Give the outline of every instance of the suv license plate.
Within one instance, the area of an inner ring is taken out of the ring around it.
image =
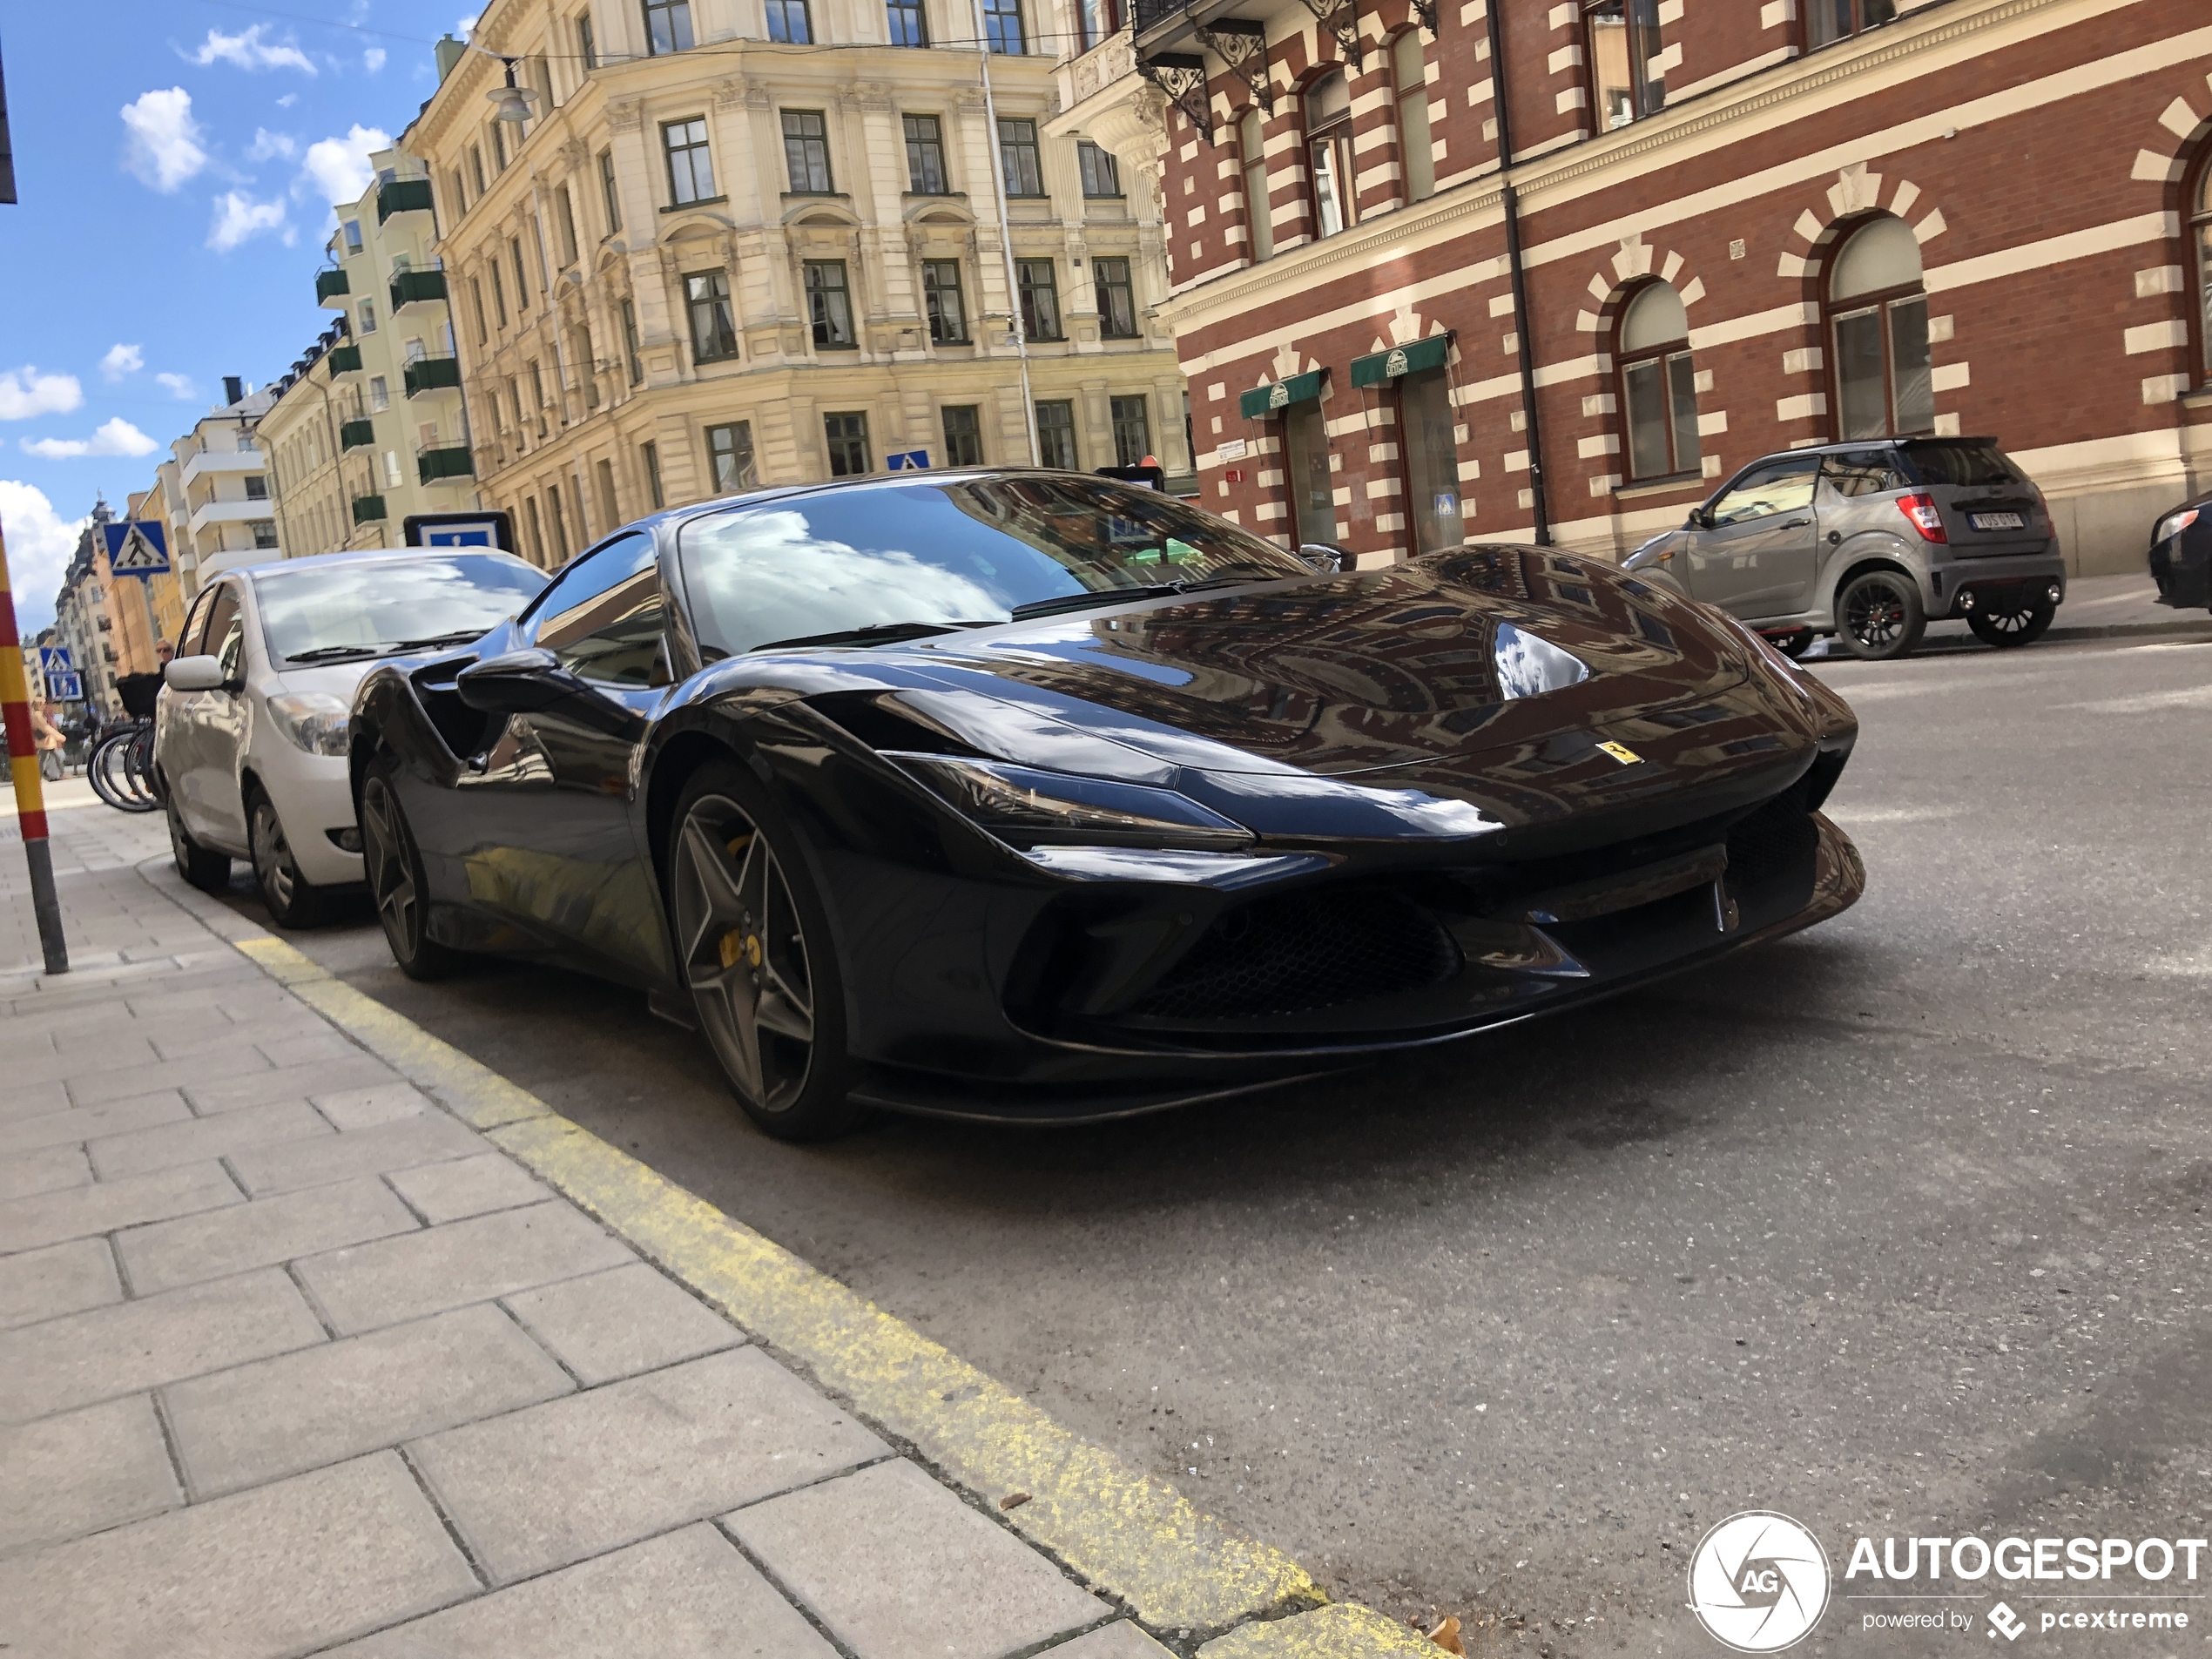
[[[2021,514],[2007,512],[1969,514],[1969,523],[1976,530],[2017,530],[2024,528],[2024,521]]]

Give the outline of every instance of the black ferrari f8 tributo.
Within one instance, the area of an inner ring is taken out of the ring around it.
[[[624,529],[570,563],[522,616],[462,650],[381,665],[363,684],[353,716],[353,767],[374,900],[400,967],[431,978],[475,951],[542,958],[644,989],[656,1009],[705,1033],[745,1111],[769,1133],[800,1139],[837,1132],[870,1106],[996,1120],[1089,1120],[1237,1092],[1567,1007],[1834,916],[1863,891],[1858,854],[1818,810],[1850,755],[1857,722],[1841,698],[1726,617],[1598,561],[1526,546],[1474,545],[1374,571],[1332,570],[1166,496],[1099,477],[1038,471],[967,471],[767,491],[668,512]]]

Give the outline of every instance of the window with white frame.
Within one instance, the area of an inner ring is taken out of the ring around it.
[[[1352,199],[1352,126],[1348,85],[1342,71],[1331,69],[1308,88],[1303,100],[1314,233],[1320,238],[1339,233],[1357,219]]]
[[[1837,395],[1838,437],[1844,440],[1932,432],[1934,415],[1927,305],[1919,246],[1910,226],[1894,215],[1883,214],[1866,220],[1843,242],[1827,273],[1827,320]]]

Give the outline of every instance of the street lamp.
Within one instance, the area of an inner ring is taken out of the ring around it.
[[[533,118],[531,106],[538,96],[536,91],[518,85],[516,72],[518,58],[502,56],[501,59],[505,67],[505,85],[487,94],[488,98],[496,105],[493,118],[518,125],[525,124]]]

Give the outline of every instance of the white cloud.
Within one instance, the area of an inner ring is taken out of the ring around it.
[[[113,417],[98,428],[91,440],[24,439],[20,445],[25,452],[47,459],[78,458],[87,456],[144,456],[157,448],[156,442],[121,417]]]
[[[27,365],[20,369],[0,371],[0,420],[22,420],[43,415],[71,412],[81,405],[83,399],[80,383],[73,375],[42,374]]]
[[[258,203],[242,192],[233,190],[214,199],[215,211],[206,245],[215,251],[227,252],[258,235],[287,228],[286,203],[281,197]]]
[[[27,640],[52,622],[52,601],[88,519],[71,523],[61,520],[46,496],[34,486],[19,481],[0,480],[0,527],[4,529],[15,597],[22,635]]]
[[[180,87],[148,91],[119,111],[128,133],[125,164],[141,180],[163,193],[171,193],[207,165],[208,157],[201,141],[204,133],[192,116],[191,96]]]
[[[297,92],[288,92],[276,100],[277,107],[288,109],[296,103],[298,97]]]
[[[273,132],[257,126],[253,142],[245,152],[246,160],[257,163],[277,158],[290,159],[298,152],[297,140],[288,134]]]
[[[297,198],[311,196],[324,205],[352,205],[362,195],[375,174],[368,158],[372,152],[390,147],[391,138],[380,128],[364,128],[356,123],[343,138],[332,136],[309,145],[304,156],[302,175],[293,192]]]
[[[482,14],[480,12],[467,14],[460,17],[456,24],[455,32],[465,40],[471,35]]]
[[[142,368],[144,362],[142,350],[138,345],[117,343],[103,356],[99,366],[105,378],[111,382],[118,381]]]
[[[255,24],[239,35],[226,35],[212,26],[206,39],[189,60],[203,67],[220,60],[246,70],[294,68],[312,75],[318,73],[315,64],[294,44],[266,42],[262,37],[266,25]]]
[[[191,378],[180,374],[163,372],[154,375],[154,380],[179,400],[190,401],[197,396],[197,388]]]
[[[364,51],[363,58],[366,68],[371,74],[381,71],[388,60],[388,54],[385,49],[379,47],[369,47]]]

